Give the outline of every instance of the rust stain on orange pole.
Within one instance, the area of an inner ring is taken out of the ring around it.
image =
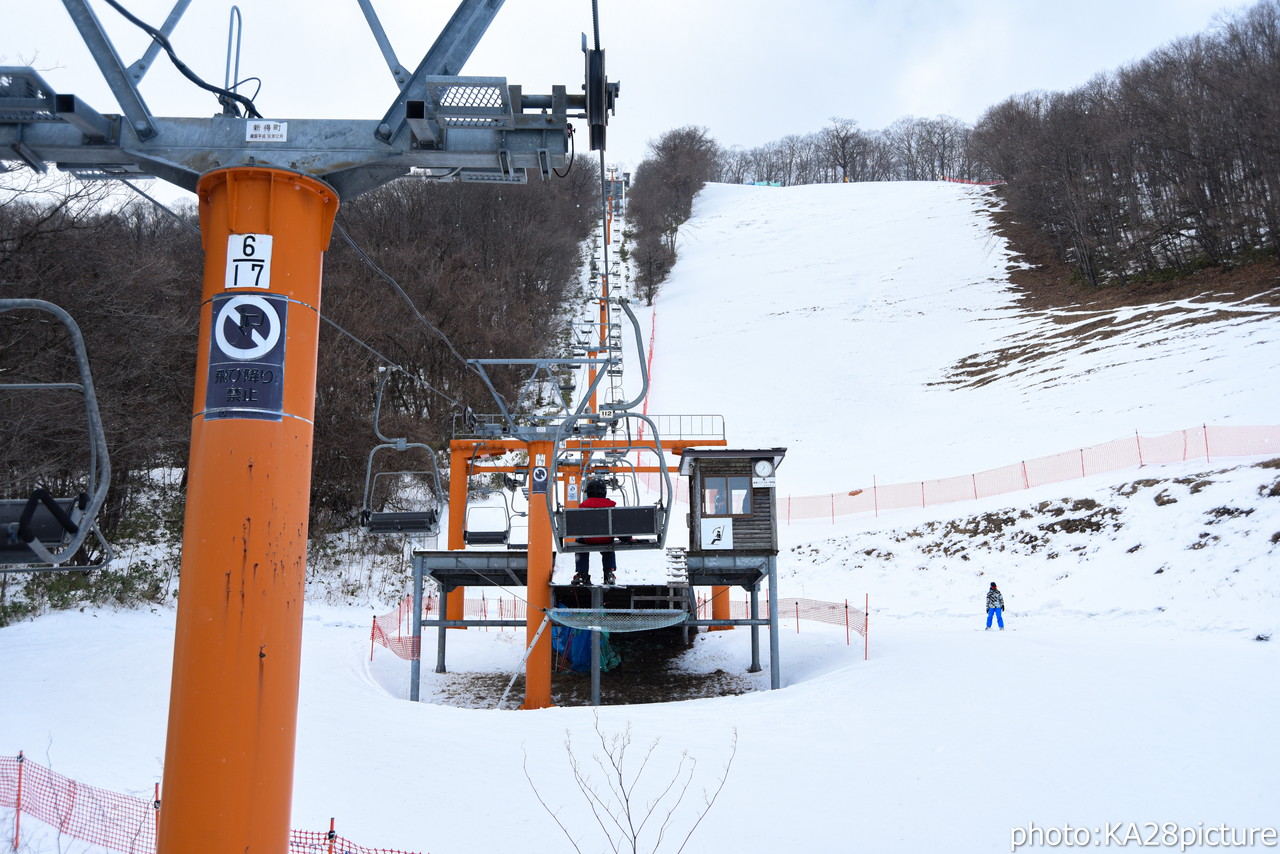
[[[322,257],[338,206],[338,196],[321,181],[279,170],[239,167],[205,174],[197,185],[205,261],[186,511],[158,845],[158,854],[239,854],[288,850],[297,714],[316,375]],[[268,287],[226,287],[230,236],[269,235],[271,245]],[[227,402],[277,395],[278,413],[223,410],[211,403],[225,393]],[[248,375],[256,341],[280,356],[280,367]],[[227,338],[238,333],[249,346],[232,357],[247,360],[220,373]]]
[[[553,532],[545,494],[537,493],[531,476],[531,491],[529,505],[529,532],[527,594],[527,623],[526,646],[532,642],[551,603],[550,585],[555,556],[553,541]],[[536,709],[551,707],[551,671],[552,661],[551,630],[544,631],[526,661],[526,682],[523,709]],[[555,451],[554,442],[529,442],[528,452],[531,469],[548,465]],[[546,489],[554,489],[555,485],[543,480]]]

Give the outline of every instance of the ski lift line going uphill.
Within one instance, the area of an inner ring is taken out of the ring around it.
[[[37,310],[53,315],[66,328],[75,352],[80,382],[0,383],[0,391],[77,391],[83,396],[89,441],[87,481],[85,489],[74,497],[56,498],[44,488],[36,487],[27,498],[0,499],[0,571],[77,570],[101,568],[111,561],[112,551],[98,525],[98,516],[104,503],[110,479],[110,467],[105,435],[83,338],[77,324],[65,310],[49,302],[35,299],[0,299],[0,314],[14,310]],[[92,534],[102,551],[102,558],[95,563],[73,563]]]
[[[374,433],[383,442],[373,448],[367,461],[365,487],[359,524],[372,534],[417,534],[434,536],[439,533],[441,497],[442,493],[439,473],[433,450],[426,444],[408,441],[404,438],[389,438],[380,430],[380,415],[385,385],[392,373],[384,367],[380,367],[374,418]],[[403,476],[426,478],[429,504],[425,509],[413,511],[375,511],[374,498],[379,480],[389,478],[393,484]],[[379,454],[387,451],[406,452],[412,449],[420,449],[430,465],[425,469],[374,472],[374,463]]]

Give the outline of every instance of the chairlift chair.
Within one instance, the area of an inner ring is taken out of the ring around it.
[[[521,548],[526,546],[511,543],[512,517],[528,515],[514,511],[513,499],[507,497],[507,492],[514,494],[516,490],[524,488],[527,496],[528,467],[522,467],[510,474],[502,473],[502,489],[496,490],[501,501],[500,505],[490,504],[475,506],[468,504],[464,517],[463,532],[463,543],[469,546],[501,546],[509,548]],[[468,472],[473,470],[476,455],[480,446],[476,446],[467,467]],[[494,492],[485,489],[481,497],[490,498]]]
[[[463,542],[467,545],[496,546],[508,546],[511,530],[511,513],[504,494],[500,505],[468,506],[464,523]]]
[[[372,534],[401,534],[435,536],[439,533],[442,499],[443,492],[434,450],[422,443],[408,441],[404,438],[389,438],[381,432],[379,420],[384,387],[391,373],[384,368],[379,368],[380,374],[374,420],[374,432],[383,442],[373,448],[367,460],[365,487],[360,516],[360,525]],[[375,510],[379,481],[397,482],[402,478],[415,477],[424,481],[428,493],[425,508],[411,511]],[[391,451],[402,453],[418,448],[427,461],[427,467],[408,470],[386,470],[375,472],[375,461],[381,453]]]
[[[49,302],[35,299],[0,299],[0,313],[22,309],[45,311],[61,322],[71,339],[77,362],[79,382],[0,382],[0,390],[20,391],[70,390],[79,392],[84,400],[88,437],[88,463],[85,489],[73,497],[55,497],[46,489],[36,486],[26,498],[0,499],[0,571],[67,570],[85,570],[105,567],[112,558],[112,549],[99,528],[98,517],[104,503],[110,479],[110,467],[105,436],[83,339],[77,324],[65,310]],[[101,559],[87,562],[82,550],[91,534],[101,550]]]
[[[625,504],[604,508],[560,507],[551,505],[551,517],[557,549],[562,552],[608,551],[664,548],[672,498],[672,485],[655,425],[647,416],[622,411],[613,419],[612,428],[625,419],[639,419],[647,424],[646,434],[650,439],[631,441],[625,449],[610,449],[603,454],[604,462],[597,464],[588,458],[576,467],[582,477],[602,467],[616,476],[620,469],[631,469],[623,474],[634,475],[634,464],[622,458],[631,454],[650,453],[656,457],[660,471],[658,500],[651,504]],[[551,483],[558,483],[555,470],[579,450],[557,452],[554,458],[555,465],[550,475]],[[548,490],[548,503],[555,501],[556,490]],[[602,543],[583,543],[584,538],[608,540]]]
[[[434,453],[426,444],[408,442],[401,444],[384,444],[376,446],[371,453],[367,464],[365,494],[360,517],[361,525],[372,534],[412,534],[432,536],[439,534],[440,520],[440,490],[438,470],[434,466]],[[431,496],[429,500],[430,506],[420,510],[408,511],[377,511],[373,509],[374,499],[380,479],[410,477],[425,478]],[[375,458],[379,452],[389,450],[406,451],[412,448],[422,449],[432,461],[432,467],[428,469],[385,471],[374,473],[373,468]]]

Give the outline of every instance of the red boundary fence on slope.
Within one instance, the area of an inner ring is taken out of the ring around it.
[[[873,479],[872,484],[844,493],[810,496],[788,496],[779,512],[784,521],[830,518],[861,513],[879,513],[886,510],[914,508],[982,498],[1123,469],[1204,458],[1207,463],[1217,458],[1280,455],[1280,425],[1256,426],[1202,426],[1155,436],[1134,435],[1086,448],[1079,448],[982,472],[941,479],[881,485]]]
[[[374,617],[371,630],[370,657],[372,661],[375,646],[380,644],[404,660],[413,660],[418,657],[419,651],[412,636],[412,596],[406,595],[399,603],[396,609],[383,615]],[[527,620],[526,601],[516,596],[492,596],[481,588],[479,597],[470,596],[465,600],[464,619],[491,619]],[[424,597],[423,619],[428,619],[438,607],[438,596],[434,592]]]
[[[864,659],[869,658],[869,595],[864,598],[864,610],[851,607],[847,599],[842,603],[800,598],[785,597],[778,600],[779,616],[782,621],[794,619],[797,634],[801,631],[801,620],[809,620],[844,627],[846,631],[846,644],[850,646],[852,633],[858,633],[864,640]],[[750,617],[748,600],[730,602],[730,619],[746,619]],[[711,598],[699,594],[698,603],[698,616],[702,619],[712,618]],[[759,607],[762,614],[768,613],[768,597],[767,592],[761,599]]]
[[[784,523],[825,518],[835,523],[836,517],[922,507],[978,499],[1123,469],[1204,459],[1207,464],[1223,458],[1280,455],[1280,425],[1244,426],[1200,426],[1158,435],[1135,434],[1096,445],[1022,461],[991,470],[939,479],[880,485],[873,476],[872,483],[846,492],[815,495],[778,497],[779,519]],[[687,483],[682,479],[675,488],[674,503],[688,503]],[[657,475],[641,475],[646,483]]]
[[[781,598],[779,602],[779,614],[784,621],[794,617],[798,633],[800,620],[804,619],[846,627],[846,643],[851,644],[851,633],[857,633],[864,638],[864,658],[867,652],[868,618],[867,609],[851,608],[848,602],[838,603],[800,598]],[[374,617],[371,632],[370,660],[378,643],[404,659],[413,660],[419,652],[411,636],[412,597],[406,595],[394,610],[384,615]],[[526,603],[517,597],[489,597],[482,592],[480,597],[466,599],[466,619],[526,619]],[[730,601],[730,619],[747,619],[749,615],[749,601]],[[698,618],[711,619],[710,599],[700,595],[697,607]],[[424,618],[428,617],[437,604],[434,594],[424,601]],[[761,614],[769,611],[767,594],[761,598]]]
[[[60,835],[123,854],[154,854],[156,847],[156,829],[162,804],[158,798],[150,801],[86,785],[58,774],[26,758],[20,752],[17,757],[0,757],[0,808],[14,809],[12,851],[19,849],[23,816],[35,819],[52,828]],[[329,831],[290,831],[288,854],[411,854],[397,849],[372,849],[359,846],[335,834],[332,819]]]

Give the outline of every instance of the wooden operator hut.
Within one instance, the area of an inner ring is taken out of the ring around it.
[[[750,625],[752,636],[752,672],[759,671],[759,627],[766,624],[770,630],[771,688],[779,689],[777,586],[776,556],[778,551],[775,473],[787,451],[781,448],[753,450],[689,449],[681,455],[680,474],[689,478],[690,490],[688,573],[690,586],[713,586],[712,619],[695,621],[697,625],[718,626]],[[727,589],[739,585],[750,593],[750,616],[746,621],[729,619]],[[769,580],[768,619],[759,618],[758,589],[765,578]]]

